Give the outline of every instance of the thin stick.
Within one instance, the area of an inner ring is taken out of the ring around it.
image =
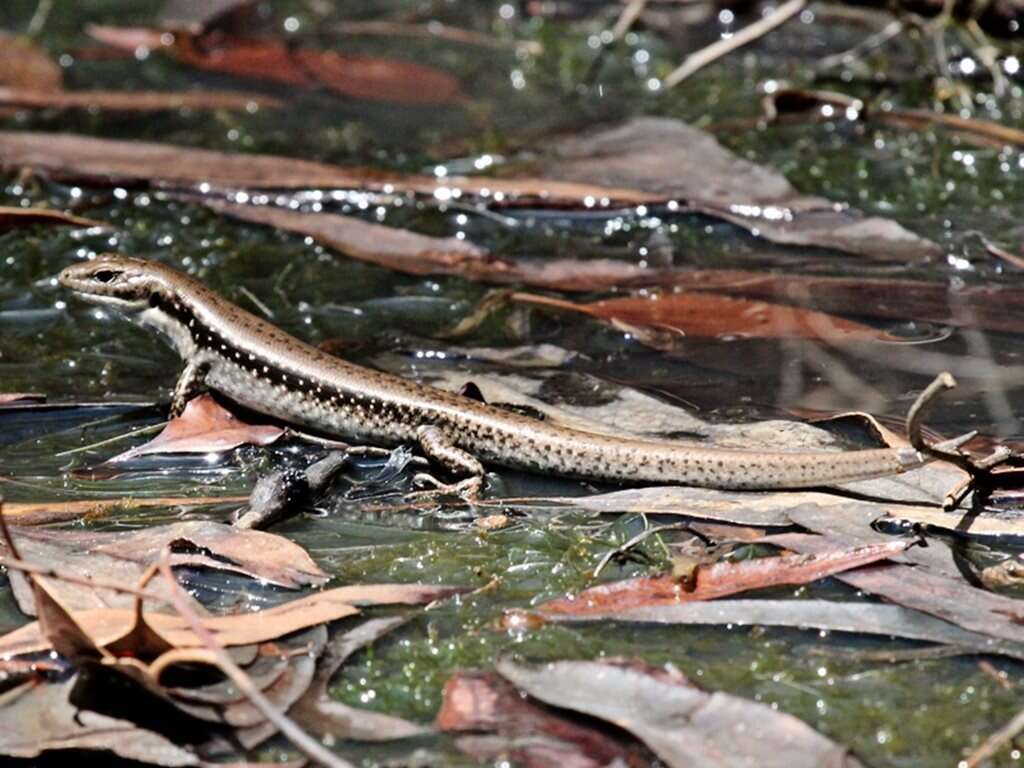
[[[616,556],[624,554],[650,536],[659,533],[669,530],[682,530],[687,528],[689,524],[674,523],[676,524],[666,524],[651,527],[634,536],[621,545],[606,553],[601,559],[595,568],[592,575],[593,578],[598,578],[604,569]]]
[[[1024,710],[1020,710],[1008,723],[988,737],[977,749],[973,751],[964,764],[968,768],[976,768],[992,757],[1009,742],[1015,739],[1024,729]]]
[[[161,554],[158,568],[168,585],[172,602],[178,612],[213,656],[219,669],[236,685],[240,692],[304,754],[315,763],[333,768],[355,768],[351,764],[330,751],[317,740],[308,734],[282,712],[254,685],[249,677],[228,655],[189,604],[186,595],[174,577],[170,567],[170,550],[165,547]]]
[[[157,424],[139,428],[95,443],[67,450],[54,454],[55,457],[62,457],[84,452],[137,436],[151,433],[159,430],[169,423],[165,421]]]
[[[647,4],[647,0],[630,0],[620,15],[612,30],[613,40],[620,40],[633,25],[639,16],[641,15]]]
[[[730,37],[716,42],[692,54],[675,70],[662,81],[663,89],[669,89],[679,84],[707,65],[741,47],[761,37],[787,21],[806,7],[808,0],[789,0],[767,16],[739,31]]]
[[[39,0],[37,7],[30,21],[26,30],[26,36],[30,38],[36,37],[42,30],[48,19],[54,4],[53,0]]]

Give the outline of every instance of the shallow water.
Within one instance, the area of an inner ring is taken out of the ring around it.
[[[431,201],[372,206],[334,202],[336,210],[433,235],[461,233],[501,255],[647,256],[683,266],[761,270],[781,266],[806,274],[915,277],[950,285],[1020,286],[1019,273],[986,253],[975,230],[1016,253],[1023,241],[1024,157],[1020,151],[973,146],[947,133],[835,122],[736,128],[759,115],[757,88],[767,81],[802,81],[809,63],[859,41],[864,29],[802,17],[751,49],[705,71],[670,93],[651,91],[649,80],[667,74],[682,54],[653,33],[638,31],[607,56],[594,83],[580,87],[595,53],[588,40],[608,25],[600,16],[581,20],[522,19],[515,4],[453,4],[438,17],[446,22],[545,45],[539,57],[415,39],[337,38],[328,32],[342,18],[409,10],[402,2],[348,4],[342,9],[311,1],[277,3],[267,23],[304,43],[421,61],[457,74],[471,100],[466,106],[401,107],[256,84],[254,89],[294,99],[282,111],[144,116],[21,112],[0,118],[2,130],[65,131],[430,173],[442,164],[456,173],[483,156],[527,159],[552,136],[639,114],[674,116],[714,130],[722,143],[740,154],[786,173],[795,186],[896,220],[941,244],[945,257],[927,264],[874,263],[820,249],[773,246],[738,229],[700,216],[630,212],[581,216],[517,210],[505,219]],[[504,609],[528,606],[582,587],[602,554],[642,528],[642,520],[601,518],[571,510],[518,518],[510,529],[480,534],[449,509],[391,511],[373,497],[397,486],[374,486],[372,463],[354,470],[351,478],[371,485],[279,526],[342,582],[414,581],[494,587],[421,617],[348,663],[337,680],[336,694],[348,703],[429,721],[437,711],[442,683],[455,668],[488,666],[508,652],[532,661],[625,655],[674,664],[702,685],[754,698],[801,717],[875,766],[948,766],[1017,711],[1020,665],[994,659],[1014,686],[1007,690],[970,657],[889,664],[864,660],[854,652],[903,644],[785,630],[555,626],[519,635],[495,627]],[[0,471],[7,500],[246,494],[259,471],[280,461],[303,461],[311,449],[292,446],[241,449],[228,456],[153,460],[118,478],[91,481],[72,475],[143,439],[86,447],[163,419],[160,408],[181,366],[173,353],[119,319],[71,300],[52,280],[59,268],[108,249],[165,261],[188,271],[241,305],[254,308],[242,285],[273,313],[274,323],[313,343],[332,340],[356,361],[375,361],[385,354],[416,363],[418,354],[452,347],[441,336],[483,298],[488,287],[449,277],[412,277],[349,260],[303,238],[220,218],[207,210],[148,190],[96,188],[7,175],[0,183],[0,204],[57,207],[112,223],[112,233],[31,226],[0,233],[0,392],[44,392],[52,403],[111,400],[128,405],[107,408],[0,410]],[[1022,336],[904,320],[872,323],[924,343],[832,346],[815,341],[688,339],[670,354],[651,350],[623,333],[575,315],[539,313],[494,318],[457,342],[461,347],[503,347],[548,343],[575,352],[561,370],[643,388],[719,421],[862,409],[900,419],[917,391],[944,367],[955,370],[962,384],[930,421],[949,434],[972,428],[1008,438],[1019,436]],[[63,59],[68,88],[173,89],[195,84],[240,89],[239,79],[194,72],[155,53],[123,60]],[[81,31],[84,22],[148,25],[161,3],[88,0],[54,10],[38,42],[55,54],[95,46]],[[459,760],[448,739],[340,751],[369,765],[422,748]],[[504,473],[509,495],[574,495],[588,490],[580,484]],[[1020,85],[999,102],[978,98],[977,116],[1024,128]],[[80,525],[131,527],[175,519],[176,509],[113,515]],[[21,32],[36,6],[28,0],[8,0],[0,10],[0,27]],[[896,104],[928,105],[919,85],[898,82],[891,90]],[[190,584],[214,596],[239,587],[195,572]],[[854,595],[828,582],[775,595]],[[8,592],[1,592],[0,629],[21,622]],[[607,579],[648,571],[642,564],[609,567]],[[460,367],[457,355],[429,364]],[[891,52],[896,70],[907,51]]]

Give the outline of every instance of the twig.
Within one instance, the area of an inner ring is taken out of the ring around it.
[[[63,457],[88,451],[130,438],[158,431],[170,422],[165,421],[160,423],[143,427],[91,444],[67,450],[54,454],[55,457]]]
[[[1022,710],[1005,725],[991,735],[975,750],[971,754],[963,764],[968,768],[975,768],[994,756],[1002,747],[1016,738],[1024,729],[1024,710]]]
[[[26,36],[30,38],[36,37],[42,30],[48,19],[54,4],[53,0],[39,0],[37,7],[26,29]]]
[[[167,582],[172,601],[177,611],[212,655],[218,668],[233,682],[240,692],[304,754],[315,763],[333,768],[355,768],[351,764],[327,749],[324,745],[304,731],[281,711],[255,686],[250,678],[233,660],[203,623],[189,603],[184,592],[173,575],[170,565],[170,550],[165,547],[161,553],[158,569]]]
[[[274,312],[251,291],[246,286],[241,286],[239,289],[240,293],[247,297],[264,315],[271,319],[275,318]]]
[[[629,0],[629,2],[623,10],[615,24],[612,30],[613,41],[621,39],[632,26],[642,13],[647,4],[647,0]]]
[[[824,70],[830,69],[838,65],[845,64],[857,59],[866,53],[882,46],[904,31],[904,23],[900,20],[895,20],[886,25],[883,29],[869,36],[850,49],[825,57],[819,61],[818,68]]]
[[[676,69],[663,80],[663,88],[667,90],[679,84],[707,65],[741,47],[761,37],[787,21],[806,7],[808,0],[789,0],[769,15],[737,32],[729,38],[720,40],[692,54]]]

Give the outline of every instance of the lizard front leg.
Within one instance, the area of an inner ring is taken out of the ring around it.
[[[440,465],[457,477],[465,478],[452,486],[444,485],[428,475],[417,475],[417,480],[429,480],[440,490],[452,490],[467,499],[475,499],[480,491],[485,473],[483,465],[471,454],[459,448],[436,426],[427,425],[417,428],[417,438],[420,446],[426,456]]]
[[[170,417],[175,418],[181,415],[189,401],[203,390],[205,378],[209,369],[208,365],[193,361],[188,363],[178,378],[172,395],[170,407]]]

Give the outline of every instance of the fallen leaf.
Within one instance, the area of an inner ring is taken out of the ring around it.
[[[53,92],[62,90],[62,72],[60,66],[27,39],[10,35],[0,31],[0,86],[31,89],[43,92]]]
[[[175,111],[184,109],[203,110],[249,110],[255,107],[268,108],[279,108],[285,106],[282,101],[266,96],[226,91],[165,92],[141,91],[66,91],[50,92],[11,88],[0,88],[0,107],[13,107],[33,109],[93,109],[111,112],[138,112]]]
[[[242,503],[248,500],[249,496],[223,496],[221,497],[187,497],[125,498],[63,501],[33,502],[6,502],[4,506],[4,514],[12,522],[22,526],[31,525],[44,525],[49,523],[105,516],[116,510],[127,510],[160,507],[187,507]]]
[[[970,653],[996,654],[1018,659],[1024,658],[1024,642],[996,639],[981,633],[968,631],[948,622],[902,606],[876,603],[817,600],[728,599],[620,608],[613,606],[600,613],[550,615],[544,618],[549,622],[565,623],[613,621],[632,624],[762,626],[774,626],[882,636],[940,644],[961,648]]]
[[[185,521],[124,532],[12,528],[22,557],[29,562],[47,564],[63,572],[86,578],[124,584],[136,584],[148,567],[157,562],[163,549],[171,548],[171,566],[211,569],[241,574],[289,589],[322,584],[329,579],[303,548],[283,537],[259,531],[243,530],[212,521]],[[132,596],[53,579],[49,584],[63,605],[72,610],[99,608],[129,608],[134,600]],[[10,577],[15,596],[23,613],[33,615],[31,596],[23,573],[12,572]],[[163,594],[159,580],[151,591]]]
[[[96,228],[109,229],[109,225],[93,220],[54,210],[42,208],[24,208],[4,206],[0,206],[0,229],[10,229],[21,226],[30,226],[38,224],[59,225],[65,225],[84,228]],[[0,89],[1,94],[4,89]]]
[[[832,248],[876,259],[905,261],[940,256],[941,247],[912,233],[891,220],[865,216],[854,209],[840,206],[826,198],[799,194],[781,173],[745,160],[719,145],[711,135],[678,120],[666,118],[637,118],[622,124],[558,142],[550,147],[541,167],[546,179],[636,189],[694,211],[731,222],[775,243]]]
[[[441,707],[436,719],[437,727],[445,733],[495,732],[507,738],[501,744],[504,749],[512,751],[516,762],[531,768],[599,768],[612,765],[632,766],[638,768],[650,765],[650,757],[635,744],[569,718],[520,695],[513,686],[493,674],[472,674],[463,672],[452,676],[445,684]],[[471,753],[479,753],[481,744],[470,742]],[[535,743],[538,737],[544,740],[539,744]]]
[[[809,307],[827,312],[952,325],[1015,333],[1024,330],[1024,292],[1014,286],[987,282],[983,284],[953,284],[892,278],[823,276],[755,272],[736,270],[697,270],[686,272],[664,272],[650,283],[690,290],[704,290]]]
[[[369,100],[432,105],[454,104],[465,100],[456,77],[435,68],[414,62],[296,47],[276,40],[239,38],[222,35],[195,37],[185,33],[175,35],[169,43],[159,34],[147,36],[145,30],[112,28],[93,25],[86,29],[93,38],[111,45],[135,48],[145,39],[147,47],[158,48],[151,43],[159,41],[159,48],[168,52],[183,64],[202,70],[306,88],[323,87],[349,97]]]
[[[497,664],[498,673],[528,694],[544,703],[606,720],[636,736],[672,768],[756,765],[765,768],[817,768],[861,765],[843,748],[821,735],[799,719],[762,704],[724,693],[701,691],[674,668],[654,668],[639,662],[561,661],[530,668],[504,660]]]
[[[266,445],[274,442],[284,433],[284,429],[276,426],[248,424],[218,404],[210,394],[204,394],[189,401],[182,415],[171,420],[165,429],[151,441],[109,459],[107,463],[122,462],[145,455],[179,453],[200,453],[226,451],[244,444]]]
[[[632,297],[619,297],[587,303],[578,303],[546,296],[516,292],[511,298],[518,302],[581,313],[604,321],[667,331],[684,337],[731,338],[816,338],[836,342],[873,341],[901,341],[899,337],[857,322],[815,311],[759,301],[722,296],[710,293],[680,293],[675,292]]]
[[[856,589],[939,618],[972,632],[1015,642],[1024,641],[1024,611],[1019,600],[973,587],[962,578],[943,575],[923,568],[895,563],[883,563],[836,575],[837,579]],[[780,534],[767,539],[777,545],[799,552],[807,553],[820,552],[834,546],[836,542],[825,536],[806,534]]]
[[[605,613],[612,607],[621,610],[642,606],[654,606],[693,601],[712,600],[749,590],[776,586],[808,583],[888,558],[905,550],[912,542],[901,540],[849,548],[837,544],[835,549],[817,552],[810,556],[783,556],[759,558],[735,562],[722,561],[710,565],[698,564],[686,585],[671,575],[635,578],[592,587],[576,595],[547,602],[537,607],[535,611],[543,616],[562,614],[584,615],[590,612]]]
[[[209,617],[203,622],[221,646],[226,647],[261,643],[289,633],[359,613],[357,605],[423,604],[462,592],[460,588],[391,584],[342,587],[315,593],[259,612]],[[129,632],[136,622],[133,610],[104,608],[72,612],[73,619],[100,648],[115,644]],[[156,633],[175,648],[199,648],[205,646],[181,616],[161,613],[145,613],[145,620]],[[33,622],[0,637],[0,654],[18,655],[46,650],[50,647],[37,622]]]

